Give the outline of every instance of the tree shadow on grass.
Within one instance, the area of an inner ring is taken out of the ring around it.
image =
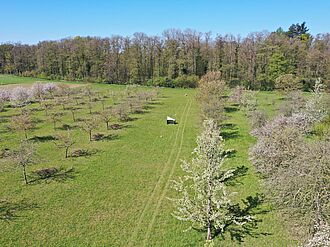
[[[10,222],[19,218],[21,217],[23,217],[18,215],[20,212],[35,209],[33,208],[38,208],[38,205],[34,203],[30,203],[23,200],[18,202],[12,202],[5,200],[0,200],[0,221]]]
[[[160,101],[148,101],[147,104],[147,106],[151,106],[164,105],[164,103]]]
[[[220,128],[222,129],[233,130],[237,128],[236,126],[238,125],[231,123],[223,123],[225,124],[220,124]]]
[[[234,186],[238,184],[242,184],[242,182],[240,182],[239,178],[243,177],[247,174],[248,170],[249,169],[245,166],[239,166],[241,167],[237,167],[233,173],[233,176],[232,176],[228,178],[223,181],[227,186]]]
[[[109,134],[105,135],[101,133],[97,133],[93,135],[93,138],[92,136],[93,141],[110,141],[114,140],[119,139],[119,135],[115,134]]]
[[[148,104],[144,106],[143,105],[143,109],[147,112],[151,112],[148,110],[151,110],[155,108],[155,106]]]
[[[236,241],[240,243],[243,243],[246,236],[249,236],[255,238],[259,238],[257,237],[272,235],[268,232],[262,232],[258,231],[258,223],[262,222],[262,220],[255,217],[258,215],[265,214],[269,212],[269,210],[262,209],[262,205],[264,201],[264,196],[260,194],[256,194],[255,196],[248,196],[246,199],[242,200],[243,204],[242,207],[239,203],[229,206],[229,211],[232,216],[232,220],[230,220],[226,223],[223,231],[215,231],[215,236],[220,235],[224,239],[227,237],[222,232],[227,232],[231,239],[231,240]],[[244,224],[236,224],[236,222],[241,223],[245,219],[250,219]]]
[[[56,128],[59,130],[71,130],[76,129],[79,127],[75,125],[66,124],[62,124],[62,126]]]
[[[53,141],[57,139],[54,136],[50,135],[45,135],[47,136],[36,136],[29,138],[30,141],[37,142],[42,142]]]
[[[125,121],[123,122],[130,122],[138,120],[138,118],[136,117],[130,117]]]
[[[264,202],[264,195],[258,193],[254,196],[249,196],[242,200],[242,203],[230,204],[227,205],[227,209],[230,216],[224,225],[223,229],[213,229],[213,236],[221,236],[222,240],[229,236],[231,240],[236,241],[240,243],[244,242],[244,237],[249,236],[255,238],[262,236],[272,235],[268,232],[262,232],[258,231],[258,225],[262,220],[257,218],[257,215],[265,214],[270,211],[265,209],[262,206]],[[228,178],[223,181],[227,186],[234,186],[238,184],[242,184],[239,179],[244,177],[247,174],[248,168],[244,166],[240,166],[242,167],[237,167],[232,176]]]
[[[115,134],[110,134],[106,135],[100,140],[105,141],[110,141],[119,139],[119,135]]]
[[[130,128],[132,127],[131,125],[127,125],[115,123],[115,124],[110,125],[109,128],[110,129],[114,130],[118,130],[126,128]]]
[[[75,158],[81,157],[85,157],[87,158],[92,156],[95,155],[101,151],[97,149],[75,149],[71,152],[70,157]]]
[[[235,112],[239,110],[239,108],[238,107],[234,107],[230,106],[228,107],[224,107],[225,112],[228,113]]]
[[[236,156],[237,151],[234,149],[228,149],[230,150],[226,150],[226,155],[228,158],[232,158]]]
[[[65,169],[62,167],[57,168],[55,167],[49,167],[51,168],[46,168],[38,170],[32,172],[31,179],[28,184],[35,184],[43,182],[52,182],[50,181],[64,182],[68,180],[72,180],[76,177],[77,173],[73,167],[69,168],[70,169]]]
[[[219,134],[226,140],[231,139],[235,139],[239,137],[240,137],[239,131],[224,131]]]

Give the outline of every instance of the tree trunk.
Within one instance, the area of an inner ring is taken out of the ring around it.
[[[212,240],[212,235],[211,230],[212,224],[210,219],[211,215],[210,216],[211,212],[211,186],[209,181],[208,183],[208,189],[209,189],[208,193],[207,210],[207,240]]]
[[[75,114],[72,110],[72,115],[74,123],[76,121],[75,118]]]
[[[109,129],[109,122],[106,122],[106,127],[108,131]]]
[[[28,131],[24,130],[25,139],[28,139],[27,132]]]
[[[89,141],[92,141],[92,131],[89,131]]]
[[[23,165],[23,173],[24,179],[26,184],[28,184],[27,175],[26,171],[26,167],[27,166]]]

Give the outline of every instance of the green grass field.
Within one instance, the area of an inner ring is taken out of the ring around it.
[[[184,89],[161,89],[162,96],[150,104],[147,111],[142,114],[133,115],[133,121],[125,122],[122,129],[106,131],[105,126],[101,125],[99,132],[113,135],[112,140],[88,142],[88,135],[75,128],[77,143],[74,148],[84,148],[96,151],[91,156],[65,159],[63,150],[59,150],[48,138],[54,135],[52,124],[44,115],[44,111],[36,111],[35,116],[40,120],[36,128],[28,136],[35,139],[38,146],[39,160],[37,164],[28,167],[28,173],[40,168],[55,167],[74,168],[74,176],[63,181],[47,181],[25,185],[22,178],[21,169],[13,166],[7,162],[0,162],[0,200],[6,200],[7,204],[0,204],[0,217],[11,206],[13,214],[8,220],[0,219],[0,246],[203,246],[205,234],[194,231],[182,232],[189,226],[170,216],[173,209],[171,203],[167,198],[172,196],[173,192],[170,187],[171,180],[182,174],[180,164],[182,159],[189,159],[195,145],[195,139],[200,130],[199,110],[195,98],[195,91]],[[236,149],[235,155],[227,161],[228,166],[237,166],[244,165],[249,168],[248,173],[233,190],[239,192],[236,201],[262,191],[262,187],[252,165],[248,160],[248,149],[256,141],[249,134],[250,130],[249,123],[244,113],[233,106],[228,113],[227,125],[223,130],[226,147]],[[257,216],[262,220],[257,231],[258,235],[245,238],[241,246],[297,246],[297,243],[290,239],[288,228],[274,210]],[[0,149],[7,148],[13,149],[18,145],[21,134],[7,131],[6,126],[10,123],[10,118],[17,110],[9,109],[0,113]],[[260,107],[271,113],[277,108],[281,98],[278,94],[259,92],[258,97]],[[32,79],[4,76],[0,76],[2,84],[25,83],[33,83]],[[124,86],[92,84],[93,88],[103,91],[111,90],[116,91],[124,90]],[[216,241],[216,246],[240,246],[227,235],[224,240],[219,237]],[[165,121],[167,115],[175,117],[180,124],[166,126]],[[67,124],[73,124],[68,111],[61,121]],[[88,109],[81,109],[78,116],[88,115]],[[273,98],[277,102],[274,106],[269,103]],[[270,205],[264,205],[261,209],[271,209]],[[97,104],[95,111],[100,110],[102,105]],[[109,98],[108,105],[113,102]],[[35,108],[37,104],[29,106]]]
[[[12,76],[0,74],[0,87],[1,85],[18,84],[22,83],[27,84],[34,83],[36,81],[45,81],[47,80],[33,78],[29,77],[26,77]]]

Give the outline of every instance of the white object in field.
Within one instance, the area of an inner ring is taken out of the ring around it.
[[[166,121],[167,119],[167,124],[176,124],[176,119],[169,117],[168,115],[167,117]]]

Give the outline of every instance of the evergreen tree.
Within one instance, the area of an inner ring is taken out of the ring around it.
[[[274,52],[270,58],[269,63],[269,71],[268,69],[269,79],[270,81],[275,82],[276,78],[282,75],[286,74],[290,74],[291,70],[292,72],[292,67],[291,67],[289,62],[286,58],[282,52]]]

